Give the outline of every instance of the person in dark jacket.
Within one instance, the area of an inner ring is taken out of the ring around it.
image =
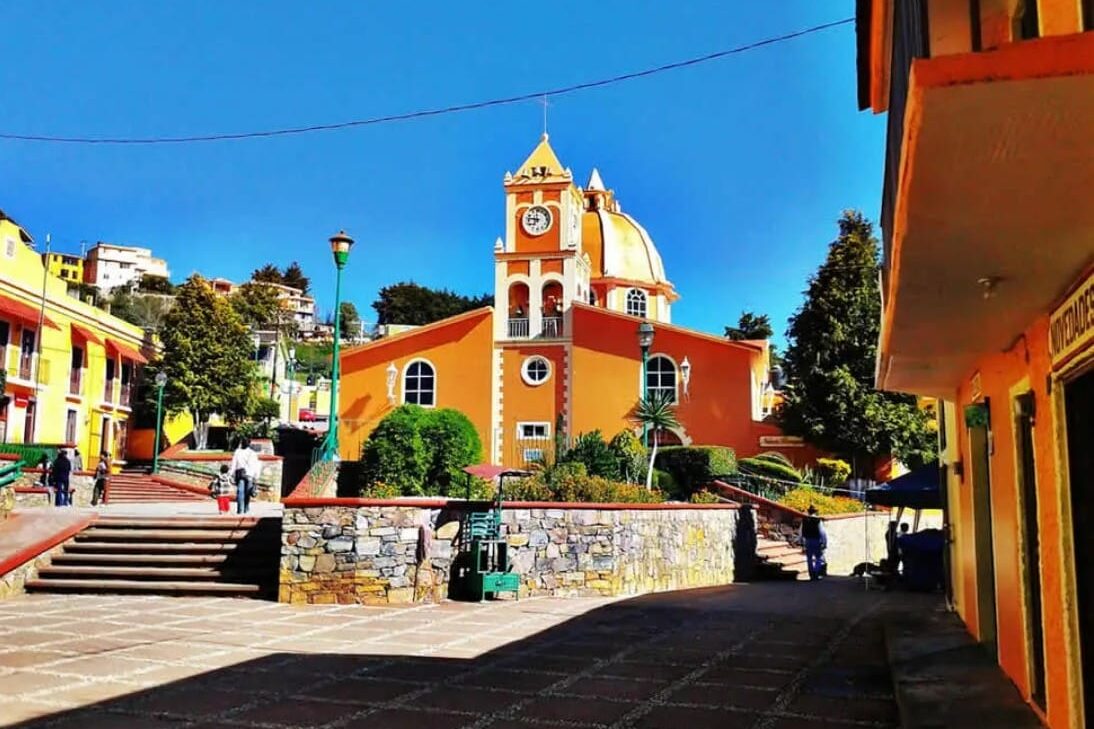
[[[91,503],[92,507],[101,503],[105,503],[105,494],[107,483],[110,473],[109,453],[103,452],[100,456],[98,464],[95,470],[93,493]]]
[[[60,449],[52,465],[52,478],[56,495],[55,506],[70,506],[72,502],[70,488],[71,462],[65,450]]]
[[[817,514],[816,508],[811,505],[808,509],[808,515],[803,519],[801,527],[801,536],[805,549],[810,580],[817,580],[822,579],[824,570],[824,554],[827,544],[827,538],[823,522]]]

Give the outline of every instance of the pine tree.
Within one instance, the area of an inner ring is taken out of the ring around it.
[[[298,289],[304,294],[308,294],[310,290],[310,279],[304,275],[301,267],[295,260],[281,272],[281,282],[285,285]]]
[[[255,380],[252,339],[246,326],[226,299],[215,294],[206,281],[196,274],[178,287],[176,304],[165,317],[161,338],[163,349],[163,357],[148,368],[147,377],[150,382],[160,370],[168,376],[164,392],[164,407],[169,413],[189,412],[194,419],[196,445],[200,450],[206,446],[209,415],[218,413],[230,422],[240,422],[248,413]]]
[[[742,340],[763,340],[772,338],[773,332],[769,316],[765,314],[757,315],[750,311],[743,311],[740,316],[736,327],[725,326],[725,335],[728,339],[737,341]]]
[[[931,413],[918,407],[915,396],[874,390],[875,364],[881,312],[878,276],[878,246],[871,223],[856,211],[845,211],[839,222],[839,237],[830,245],[827,259],[809,281],[804,303],[790,319],[785,364],[788,386],[777,418],[785,431],[854,461],[858,475],[867,475],[873,457],[893,455],[913,467],[935,458],[935,437]]]
[[[255,270],[252,274],[251,280],[255,282],[265,283],[282,284],[283,280],[281,271],[274,264],[268,263]]]

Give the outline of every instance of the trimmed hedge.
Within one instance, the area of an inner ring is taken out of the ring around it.
[[[773,460],[755,457],[741,459],[739,463],[740,471],[742,475],[801,483],[803,480],[801,475],[795,468]]]
[[[809,487],[799,487],[788,492],[778,499],[779,503],[802,512],[806,512],[810,506],[815,507],[819,515],[828,515],[863,512],[864,508],[863,503],[855,499],[844,497],[828,495]]]
[[[581,467],[553,471],[549,479],[543,472],[506,486],[505,495],[506,500],[523,501],[610,503],[659,503],[665,500],[664,495],[657,489],[647,491],[644,486],[615,482],[601,477],[586,475]],[[581,464],[563,464],[567,466],[581,466]]]
[[[721,476],[731,475],[737,472],[737,462],[733,448],[721,446],[671,446],[659,450],[656,457],[655,468],[669,474],[675,483],[676,489],[673,495],[683,500]]]

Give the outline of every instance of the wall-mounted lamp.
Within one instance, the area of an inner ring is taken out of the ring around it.
[[[686,355],[680,366],[681,373],[681,377],[683,385],[685,398],[690,399],[689,387],[691,376],[692,366]]]
[[[398,369],[393,361],[391,362],[386,369],[387,398],[390,404],[394,404],[396,399],[395,394],[395,389],[398,373]]]

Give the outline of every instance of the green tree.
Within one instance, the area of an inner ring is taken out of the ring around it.
[[[145,274],[138,280],[137,290],[143,292],[169,295],[174,293],[174,287],[170,282],[168,278],[159,276]]]
[[[743,311],[740,316],[736,327],[725,326],[725,336],[731,340],[763,340],[770,339],[774,334],[769,316],[765,314],[757,315],[750,311]]]
[[[281,272],[276,266],[271,263],[266,263],[260,268],[255,270],[252,274],[251,280],[255,282],[265,283],[282,284],[283,280]]]
[[[449,495],[454,487],[464,482],[465,477],[461,469],[466,466],[481,463],[483,454],[482,444],[476,429],[468,417],[458,410],[447,408],[427,411],[420,423],[420,434],[426,451],[427,467],[422,486],[423,493]]]
[[[881,310],[878,283],[878,246],[871,223],[857,211],[846,211],[839,221],[839,237],[830,244],[827,259],[810,279],[803,304],[790,319],[787,335],[789,345],[784,359],[788,383],[777,417],[783,430],[851,460],[857,475],[867,475],[874,457],[893,455],[912,467],[936,457],[931,413],[919,408],[913,395],[876,391],[873,386]]]
[[[244,324],[254,328],[266,328],[277,322],[281,310],[277,290],[265,282],[248,282],[238,287],[228,298],[229,303]]]
[[[660,430],[667,430],[679,427],[679,422],[676,415],[671,393],[658,391],[652,393],[646,398],[640,399],[635,408],[635,420],[650,431],[650,435],[653,445],[651,449],[647,475],[646,486],[647,490],[652,490],[652,482],[658,447],[658,438]]]
[[[195,424],[195,442],[198,449],[206,448],[209,416],[217,412],[231,423],[239,422],[246,417],[254,390],[253,344],[247,328],[228,301],[216,294],[204,279],[195,274],[178,288],[176,304],[166,315],[161,333],[162,357],[146,369],[146,377],[153,378],[160,370],[168,376],[164,391],[164,405],[168,412],[190,412]]]
[[[285,285],[298,289],[304,294],[310,293],[310,280],[303,272],[298,262],[294,261],[281,271],[281,283]]]
[[[355,338],[360,336],[362,323],[358,311],[353,303],[348,301],[344,301],[340,303],[341,328],[341,336],[344,338]]]
[[[410,282],[403,282],[381,288],[377,300],[371,305],[378,315],[377,324],[425,325],[452,316],[493,304],[493,297],[487,294],[477,297],[466,297],[444,289],[433,289]]]
[[[621,476],[621,466],[618,455],[604,440],[599,429],[579,435],[574,443],[562,456],[558,458],[558,462],[582,463],[589,475],[602,477],[614,480],[619,480]]]
[[[430,462],[420,431],[421,423],[426,413],[425,409],[416,405],[404,405],[395,409],[384,418],[370,435],[363,448],[362,459],[366,485],[373,486],[380,484],[397,487],[401,494],[420,494]]]

